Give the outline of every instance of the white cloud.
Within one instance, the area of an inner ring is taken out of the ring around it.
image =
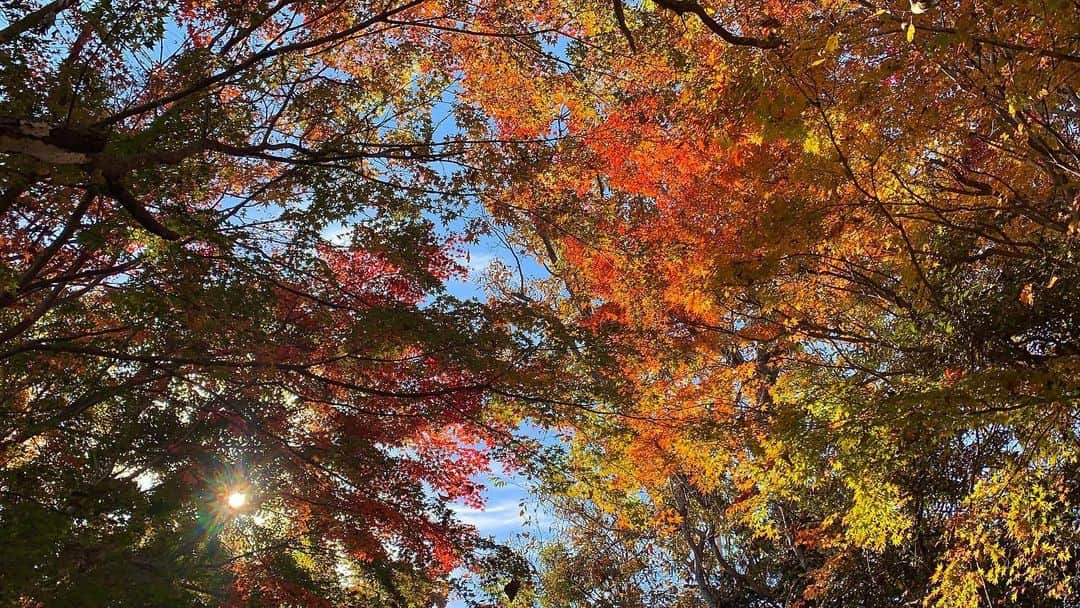
[[[462,264],[469,272],[470,277],[476,278],[482,275],[492,261],[499,259],[496,255],[485,253],[470,252],[468,257],[460,260]]]
[[[507,532],[513,533],[524,529],[524,521],[519,514],[519,497],[507,497],[497,502],[491,503],[483,509],[477,509],[459,505],[450,505],[462,522],[475,526],[484,535],[500,535]]]

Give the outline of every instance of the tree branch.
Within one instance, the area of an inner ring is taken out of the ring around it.
[[[783,45],[783,41],[778,37],[772,34],[766,38],[762,38],[743,36],[733,33],[711,17],[702,6],[691,0],[656,0],[657,4],[681,16],[686,13],[691,13],[697,16],[707,28],[731,45],[753,47],[763,49],[774,49]]]
[[[614,14],[616,22],[620,31],[626,39],[631,50],[635,52],[637,51],[636,45],[632,35],[632,33],[627,24],[625,18],[623,0],[612,0],[613,4]]]
[[[75,5],[78,0],[54,0],[11,24],[7,27],[0,31],[0,44],[6,43],[27,31],[33,29],[44,31],[51,27],[59,13]]]
[[[180,235],[162,224],[147,211],[121,183],[117,177],[106,177],[106,193],[117,201],[133,218],[140,225],[148,231],[166,240],[173,241],[180,239]]]

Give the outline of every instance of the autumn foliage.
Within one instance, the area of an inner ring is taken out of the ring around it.
[[[580,8],[579,23],[596,22],[570,43],[571,79],[559,83],[563,112],[550,128],[564,136],[553,146],[519,145],[506,149],[507,188],[490,207],[508,221],[531,228],[534,249],[566,287],[550,304],[608,348],[624,386],[590,416],[570,412],[576,433],[563,465],[551,473],[549,492],[570,520],[570,540],[548,555],[553,603],[654,605],[666,572],[691,584],[693,594],[667,593],[670,604],[700,601],[709,606],[1071,605],[1077,586],[1077,297],[1075,291],[1078,220],[1075,6],[1063,4],[807,2],[784,3],[658,2],[624,7],[622,22],[604,3]],[[594,564],[600,546],[615,569],[636,555],[631,571],[590,579],[592,586],[564,586],[576,554]]]
[[[462,235],[449,235],[442,225],[461,214],[468,177],[446,166],[478,143],[468,139],[475,112],[444,95],[459,67],[439,58],[450,52],[453,33],[431,27],[443,17],[469,23],[488,9],[417,1],[385,6],[378,3],[185,1],[176,3],[98,2],[7,3],[0,41],[0,257],[0,538],[0,603],[7,605],[427,605],[446,600],[454,568],[482,569],[498,552],[471,527],[455,520],[449,504],[482,505],[478,476],[490,466],[489,451],[512,427],[485,412],[494,390],[510,400],[543,372],[532,322],[517,306],[458,301],[445,294],[444,282],[464,277]],[[434,133],[456,113],[459,127]]]
[[[1080,453],[1078,446],[1080,167],[1080,18],[1070,2],[954,0],[643,1],[527,0],[73,2],[0,6],[0,507],[0,603],[15,605],[439,605],[467,572],[490,587],[528,577],[519,562],[455,519],[449,504],[483,505],[478,477],[497,460],[530,471],[560,520],[560,536],[534,554],[537,577],[508,600],[550,606],[959,606],[1073,606],[1080,591]],[[465,278],[464,251],[487,229],[547,267],[540,277],[502,263],[488,274],[484,303],[450,298],[444,284]],[[565,443],[538,447],[514,432],[523,421],[563,432]]]

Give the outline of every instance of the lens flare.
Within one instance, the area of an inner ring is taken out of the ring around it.
[[[242,508],[247,502],[247,497],[245,493],[237,491],[234,491],[228,495],[226,503],[229,507],[234,510]]]

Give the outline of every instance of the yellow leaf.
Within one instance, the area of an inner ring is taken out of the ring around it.
[[[913,22],[907,25],[907,32],[906,37],[908,42],[913,42],[916,28]]]
[[[838,34],[834,33],[827,40],[825,47],[825,51],[828,53],[832,53],[839,49],[839,41]]]

